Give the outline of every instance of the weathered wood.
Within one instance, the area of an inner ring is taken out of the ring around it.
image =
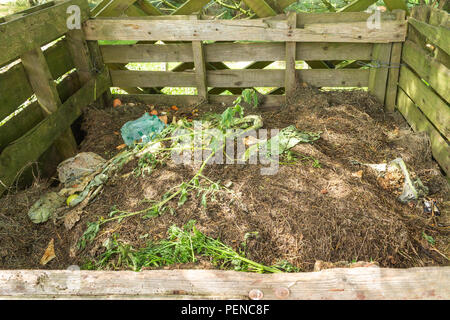
[[[6,145],[20,137],[31,129],[42,120],[45,118],[45,114],[37,101],[27,106],[26,109],[20,112],[5,123],[4,125],[0,126],[0,151],[3,150]],[[73,93],[75,93],[80,87],[79,79],[75,72],[69,75],[57,84],[58,93],[64,103]]]
[[[27,15],[46,8],[53,6],[55,3],[54,1],[50,1],[45,3],[34,6],[18,12],[16,12],[10,15],[3,17],[3,21],[1,22],[11,21],[15,19],[21,18]]]
[[[408,7],[406,3],[408,1],[404,0],[384,0],[384,2],[386,6],[389,11],[402,10],[408,15],[409,13]]]
[[[373,94],[377,99],[380,103],[384,104],[386,93],[387,84],[388,76],[388,66],[390,63],[390,57],[392,44],[375,44],[373,48],[372,58],[374,61],[374,63],[379,65],[379,67],[371,68],[369,78],[369,92]]]
[[[160,21],[156,20],[115,18],[117,19],[97,18],[86,21],[84,25],[84,31],[88,40],[128,40],[149,41],[153,40],[174,41],[188,41],[203,40],[226,41],[286,41],[309,42],[342,42],[375,43],[401,42],[405,40],[406,31],[406,22],[394,21],[386,21],[382,23],[380,29],[368,29],[366,22],[347,22],[332,24],[317,23],[311,24],[306,24],[301,28],[289,30],[286,21],[265,19],[241,20],[200,20],[196,21],[178,20],[168,20]]]
[[[286,102],[293,98],[293,96],[296,90],[297,84],[296,74],[295,70],[296,60],[296,42],[288,41],[285,45],[285,61],[286,65],[285,70],[285,88]],[[289,12],[287,16],[288,25],[292,30],[296,28],[296,22],[297,16],[295,12]]]
[[[203,7],[208,3],[211,1],[209,0],[188,0],[171,14],[174,15],[182,15],[191,14],[196,12],[200,12]]]
[[[277,15],[276,11],[272,9],[270,5],[269,5],[263,0],[243,0],[245,4],[255,12],[257,16],[261,18],[270,16],[274,16]]]
[[[136,1],[135,5],[139,6],[144,12],[145,13],[149,15],[162,15],[161,11],[154,6],[147,0],[139,0],[137,1]]]
[[[137,101],[148,104],[161,105],[172,105],[187,106],[199,103],[202,100],[196,95],[176,95],[154,94],[146,94],[130,95],[124,94],[126,95],[113,95],[114,98],[118,98],[122,101]],[[259,107],[279,107],[286,102],[284,95],[265,95],[259,102]],[[239,95],[222,95],[208,94],[208,100],[210,104],[219,104],[224,103],[228,105],[231,105]]]
[[[40,47],[25,53],[21,56],[21,60],[31,86],[42,109],[48,114],[55,113],[62,103],[57,90],[56,83],[54,82],[43,53]],[[77,147],[76,141],[70,128],[67,128],[65,133],[55,142],[58,150],[64,159],[72,156],[76,153]]]
[[[412,100],[441,133],[445,137],[450,141],[450,109],[446,103],[428,86],[421,80],[406,66],[402,66],[399,82],[399,85],[403,90]]]
[[[122,15],[126,9],[132,5],[137,1],[135,0],[113,0],[115,1],[110,1],[110,3],[102,8],[100,10],[96,11],[96,16],[109,17],[113,17]]]
[[[391,67],[389,71],[387,82],[386,96],[385,101],[385,110],[389,112],[393,112],[395,110],[395,106],[397,93],[397,88],[401,58],[402,47],[402,43],[395,43],[391,45],[390,63]],[[405,11],[401,10],[396,10],[397,20],[405,20]],[[395,6],[398,4],[393,2],[390,5]],[[400,1],[404,4],[403,0]]]
[[[0,73],[0,119],[4,118],[15,111],[19,106],[32,96],[33,91],[28,81],[23,65],[19,63],[13,66],[6,71]],[[63,39],[45,50],[44,53],[50,72],[53,78],[56,79],[71,70],[74,66],[67,49],[65,39]]]
[[[195,68],[196,85],[198,94],[201,99],[207,101],[208,97],[208,92],[207,79],[204,54],[203,46],[201,41],[193,41],[192,44],[193,55]]]
[[[270,70],[272,69],[258,70],[227,69],[229,70],[207,70],[208,87],[236,87],[244,88],[251,87],[283,87],[285,84],[285,70]],[[111,70],[111,75],[113,86],[119,87],[123,86],[150,87],[163,87],[167,86],[178,87],[196,87],[195,73],[191,72],[171,72],[149,71],[133,71]],[[346,69],[307,69],[305,70],[296,70],[297,77],[303,81],[318,87],[368,87],[369,70]]]
[[[71,30],[65,34],[66,39],[68,48],[73,61],[78,73],[81,83],[83,84],[90,80],[92,76],[93,66],[90,56],[89,49],[87,43],[81,30]]]
[[[450,69],[448,68],[431,57],[423,50],[419,46],[412,42],[407,40],[403,46],[402,60],[409,66],[422,78],[427,81],[436,92],[445,100],[450,103]]]
[[[397,103],[397,107],[414,131],[424,131],[428,133],[430,137],[432,153],[434,157],[447,175],[450,175],[450,147],[448,143],[422,113],[410,98],[405,94],[403,90],[399,89],[398,92]]]
[[[188,44],[169,44],[165,45],[155,44],[135,44],[131,45],[102,45],[100,47],[105,63],[153,62],[193,62],[193,55],[191,46]],[[206,61],[211,62],[234,61],[281,61],[285,59],[285,43],[267,42],[265,43],[221,43],[203,44]],[[371,60],[372,44],[338,43],[296,43],[296,56],[298,60],[310,60],[314,59],[321,60]]]
[[[16,175],[27,163],[35,161],[40,155],[52,145],[54,141],[60,137],[81,114],[83,107],[96,100],[104,91],[108,89],[110,84],[107,71],[105,69],[103,73],[92,79],[73,95],[60,107],[23,136],[6,147],[0,155],[0,195],[14,182]]]
[[[0,27],[0,37],[2,40],[0,43],[0,65],[16,58],[26,52],[34,49],[56,39],[68,31],[67,22],[68,15],[66,12],[68,7],[72,5],[78,5],[81,11],[81,21],[85,21],[88,17],[89,8],[86,0],[68,0],[53,6],[25,16],[25,17],[1,24]]]
[[[0,272],[0,299],[180,299],[249,299],[249,292],[255,288],[263,292],[263,299],[275,300],[284,299],[294,300],[325,299],[359,300],[386,299],[392,300],[407,299],[450,299],[450,290],[448,284],[450,280],[450,267],[434,267],[403,269],[372,268],[329,269],[318,272],[298,273],[264,274],[214,270],[158,270],[137,272],[127,271],[79,271],[57,270],[5,270]],[[281,288],[287,295],[279,295]]]
[[[409,18],[408,23],[412,25],[415,29],[425,36],[429,41],[438,46],[445,52],[450,55],[450,29],[442,26],[433,26],[415,19],[416,18]]]
[[[376,0],[355,0],[346,6],[340,9],[339,12],[350,12],[363,11],[365,10],[374,3],[378,1]]]

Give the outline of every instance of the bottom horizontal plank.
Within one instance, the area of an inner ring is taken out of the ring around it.
[[[389,269],[374,267],[364,268],[330,269],[317,272],[297,273],[259,274],[231,271],[207,270],[160,270],[136,272],[126,271],[15,270],[0,271],[0,299],[149,299],[249,299],[250,290],[259,290],[263,295],[262,299],[450,299],[450,267],[434,267],[403,269]]]
[[[139,94],[135,95],[129,94],[118,94],[113,96],[113,98],[118,98],[124,102],[128,102],[135,101],[147,104],[162,105],[172,105],[187,106],[196,104],[202,101],[197,95],[176,95],[154,94]],[[284,95],[264,95],[260,100],[260,106],[265,107],[278,107],[284,104]],[[209,95],[208,97],[209,103],[224,103],[230,106],[238,96],[236,95]]]

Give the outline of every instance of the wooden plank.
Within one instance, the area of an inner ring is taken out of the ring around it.
[[[409,12],[408,7],[406,3],[406,0],[384,0],[384,2],[386,6],[389,11],[400,10],[401,10],[405,11],[406,15],[409,15]]]
[[[168,44],[164,45],[156,44],[134,44],[132,45],[102,45],[100,47],[105,63],[153,62],[193,62],[192,48],[189,44]],[[235,61],[283,61],[285,58],[285,43],[266,42],[264,43],[221,43],[203,44],[206,60],[210,62]],[[372,44],[346,43],[296,43],[296,55],[298,60],[309,60],[313,59],[322,60],[371,60]]]
[[[0,127],[0,151],[9,143],[17,139],[27,132],[43,119],[45,116],[37,101],[32,103],[23,110]],[[57,84],[58,93],[62,101],[64,102],[81,87],[76,72],[73,72]]]
[[[202,40],[225,41],[284,41],[311,42],[341,42],[374,43],[403,42],[405,38],[406,32],[406,22],[394,21],[387,21],[381,24],[381,29],[368,29],[366,22],[348,22],[332,24],[306,24],[301,28],[289,30],[286,21],[280,20],[255,19],[247,20],[200,20],[196,21],[178,20],[169,20],[161,21],[155,20],[118,18],[116,19],[99,18],[86,21],[84,25],[84,31],[88,40],[126,40],[149,41],[155,40],[172,41],[189,41]]]
[[[11,21],[15,19],[21,18],[26,15],[30,14],[43,9],[53,6],[55,3],[54,1],[50,1],[45,3],[34,6],[18,12],[16,12],[10,15],[3,17],[3,22],[10,21]]]
[[[450,56],[450,29],[443,26],[433,26],[415,19],[416,18],[408,18],[408,23],[414,27],[418,31],[423,35],[432,43],[438,46],[445,52]]]
[[[69,6],[76,5],[80,7],[81,11],[81,21],[85,21],[88,17],[89,11],[87,0],[68,0],[53,6],[31,14],[19,19],[4,23],[0,25],[0,37],[2,41],[0,44],[0,65],[16,58],[22,54],[56,39],[68,31],[67,24],[68,15],[66,11]]]
[[[403,90],[399,89],[398,91],[397,104],[397,108],[402,114],[413,129],[415,131],[424,131],[428,133],[430,137],[432,152],[433,156],[448,176],[450,173],[450,147],[448,143],[422,113],[410,98],[405,94]]]
[[[293,97],[296,91],[297,83],[295,68],[296,62],[296,42],[287,41],[285,45],[285,60],[286,64],[285,71],[285,88],[286,102],[290,101]],[[287,15],[288,26],[292,29],[296,29],[296,22],[297,16],[295,12],[289,12]]]
[[[337,11],[340,12],[352,12],[363,11],[367,9],[370,6],[378,0],[356,0],[354,1],[342,8]]]
[[[4,118],[16,110],[18,106],[19,106],[32,96],[33,91],[29,83],[23,66],[20,63],[13,66],[5,72],[0,73],[0,119]],[[66,73],[74,67],[73,63],[68,54],[68,50],[64,39],[45,50],[44,53],[45,58],[49,67],[50,72],[53,78],[56,79]]]
[[[252,87],[283,87],[285,80],[285,71],[268,69],[260,70],[229,69],[227,70],[207,70],[208,87],[239,87],[243,88]],[[196,87],[195,73],[191,72],[173,72],[151,71],[134,71],[110,70],[113,86],[120,87],[126,85],[140,87],[163,87],[167,86],[176,87]],[[306,69],[304,70],[296,70],[297,77],[303,81],[318,87],[364,87],[368,86],[369,80],[369,70],[365,69],[351,69],[347,70],[343,69]]]
[[[193,55],[194,59],[195,71],[196,85],[198,93],[201,99],[207,101],[208,97],[207,75],[206,74],[205,60],[203,47],[201,41],[193,41],[192,44]]]
[[[216,270],[157,270],[137,272],[127,271],[81,271],[59,270],[4,270],[0,272],[0,299],[7,299],[249,299],[250,291],[256,289],[262,292],[264,300],[324,300],[328,299],[351,300],[385,300],[436,299],[449,300],[450,290],[448,284],[450,280],[450,267],[432,267],[401,269],[372,268],[329,269],[318,272],[263,274]],[[286,295],[279,295],[281,290]]]
[[[81,83],[84,84],[92,78],[93,66],[90,55],[87,43],[81,30],[71,30],[66,33],[67,46],[73,61],[78,73]]]
[[[187,106],[199,103],[202,100],[196,95],[176,95],[154,94],[138,94],[136,95],[113,95],[114,98],[118,98],[122,101],[137,101],[148,104],[163,105],[172,105]],[[264,95],[259,102],[259,107],[279,107],[286,102],[284,95]],[[231,105],[239,95],[224,95],[208,94],[208,100],[210,104],[219,104],[224,103],[228,105]]]
[[[40,155],[52,145],[54,141],[60,137],[81,114],[83,107],[96,100],[100,94],[109,88],[108,72],[105,70],[95,78],[92,79],[66,101],[63,105],[23,136],[6,147],[0,155],[0,195],[14,182],[16,175],[27,163],[35,161]]]
[[[261,18],[266,17],[273,16],[277,15],[277,12],[263,0],[243,0],[246,5],[255,12],[257,16]]]
[[[395,110],[395,106],[397,93],[397,88],[401,58],[402,47],[402,43],[394,43],[391,47],[390,61],[391,67],[389,71],[387,82],[386,96],[385,101],[385,110],[389,112],[393,112]],[[401,10],[396,10],[397,18],[399,20],[405,20],[405,11]],[[400,1],[404,4],[403,0]],[[392,5],[396,5],[393,2]]]
[[[372,68],[370,69],[369,84],[369,92],[373,94],[377,99],[380,103],[384,104],[386,94],[386,90],[388,77],[388,70],[389,70],[386,66],[390,64],[390,57],[392,44],[375,44],[373,48],[373,52],[372,57],[375,63],[379,63],[382,67]]]
[[[145,13],[148,15],[162,15],[161,11],[154,6],[147,0],[139,0],[137,1],[136,1],[135,5],[142,9],[144,13]]]
[[[436,92],[445,100],[450,103],[450,70],[444,65],[440,63],[431,57],[416,44],[408,40],[404,43],[402,57],[403,62],[407,64],[422,78],[427,81]]]
[[[203,7],[211,1],[209,0],[189,0],[176,9],[173,13],[172,11],[171,15],[184,15],[191,14],[196,12],[200,12]]]
[[[15,116],[0,127],[0,153],[6,145],[15,140],[19,138],[45,118],[44,114],[38,102],[34,102],[27,106],[25,110],[22,111]]]
[[[441,133],[445,137],[450,141],[450,109],[446,103],[428,86],[419,78],[406,66],[402,66],[399,82],[399,85],[403,90],[412,100]]]
[[[48,114],[55,113],[62,103],[57,90],[55,82],[54,82],[42,51],[39,47],[26,53],[21,56],[22,63],[27,75],[30,84],[42,109]],[[77,145],[70,127],[65,130],[66,131],[55,143],[59,152],[64,158],[68,158],[74,155],[77,150]]]
[[[136,0],[115,0],[111,1],[97,12],[96,12],[95,16],[104,17],[114,17],[122,15],[126,10],[128,8],[136,2]]]

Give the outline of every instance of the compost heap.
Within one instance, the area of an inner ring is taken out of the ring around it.
[[[0,268],[63,269],[75,264],[87,269],[216,268],[264,272],[293,271],[310,271],[315,268],[342,266],[358,261],[372,262],[383,267],[405,267],[449,264],[448,223],[449,187],[437,164],[432,161],[428,137],[423,134],[414,134],[400,115],[386,115],[376,100],[363,91],[341,92],[323,92],[310,87],[300,89],[292,103],[281,108],[260,109],[245,105],[245,116],[254,115],[248,126],[256,125],[255,118],[262,120],[262,128],[285,129],[289,132],[306,133],[312,139],[290,145],[281,155],[278,171],[275,175],[261,175],[262,164],[220,164],[208,165],[176,164],[166,152],[159,153],[145,145],[138,148],[124,147],[120,131],[126,122],[137,119],[156,107],[132,103],[106,109],[91,108],[85,113],[82,127],[86,135],[79,152],[92,152],[104,159],[88,179],[74,186],[64,186],[53,179],[46,181],[38,179],[29,189],[12,192],[0,199]],[[228,105],[202,105],[181,107],[161,106],[155,108],[168,117],[168,122],[188,127],[191,120],[223,121]],[[426,188],[419,201],[400,201],[404,185],[404,178],[395,178],[396,171],[381,173],[375,169],[379,164],[386,169],[394,159],[409,171],[411,183]],[[38,221],[44,216],[48,221],[38,224],[31,221],[27,214],[32,206],[50,192],[63,194],[68,203],[48,217],[39,210]],[[439,207],[439,216],[423,209],[423,200],[425,196]],[[39,263],[50,242],[55,257],[44,265]],[[165,140],[157,146],[160,150],[174,147]],[[233,119],[240,119],[239,110],[234,110]],[[66,198],[74,191],[70,188],[78,188],[72,198]]]

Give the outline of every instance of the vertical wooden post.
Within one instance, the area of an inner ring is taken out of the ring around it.
[[[202,41],[192,41],[193,57],[195,69],[197,88],[198,94],[200,101],[208,101],[208,89],[207,84],[206,73],[205,56]],[[195,18],[198,19],[198,17]]]
[[[386,95],[385,102],[385,110],[392,113],[395,109],[397,92],[397,88],[399,76],[401,58],[402,46],[402,42],[397,42],[392,44],[392,48],[390,60],[391,67],[389,70]],[[405,20],[405,10],[394,10],[397,20]]]
[[[370,69],[369,78],[369,92],[375,96],[380,103],[384,104],[386,92],[388,76],[388,72],[389,68],[392,43],[384,43],[380,44],[374,44],[372,52],[372,59],[373,63],[377,63],[381,64],[376,67]]]
[[[296,42],[286,42],[286,56],[285,79],[285,87],[286,103],[292,98],[295,92],[297,84],[296,69],[295,70],[296,50]],[[289,28],[288,35],[293,32],[291,30],[296,28],[297,15],[296,12],[288,12],[287,17],[287,21]]]
[[[48,114],[55,112],[62,105],[58,92],[42,50],[38,47],[22,55],[21,60],[32,88],[42,109]],[[55,145],[64,159],[73,156],[77,151],[77,145],[70,127],[56,140]]]
[[[70,52],[80,80],[81,84],[88,82],[94,75],[93,73],[96,69],[105,67],[103,63],[97,41],[86,41],[83,32],[75,29],[76,30],[71,30],[66,33],[66,38]],[[102,95],[103,99],[101,102],[106,107],[109,103],[111,99],[111,95],[110,91],[108,91]]]

